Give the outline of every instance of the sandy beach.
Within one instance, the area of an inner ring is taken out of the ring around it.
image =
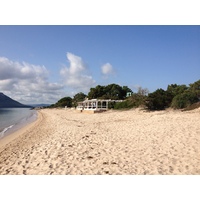
[[[13,174],[48,175],[52,174],[71,175],[89,174],[96,175],[106,174],[121,175],[142,175],[146,174],[153,175],[177,175],[175,174],[187,175],[200,174],[200,109],[185,112],[169,110],[163,111],[149,112],[139,109],[135,109],[127,111],[109,111],[102,113],[91,114],[79,113],[74,110],[54,109],[43,109],[38,112],[38,120],[32,123],[0,141],[0,174]]]

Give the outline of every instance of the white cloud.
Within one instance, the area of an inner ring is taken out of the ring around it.
[[[43,66],[39,66],[31,64],[24,62],[21,63],[12,61],[4,57],[0,57],[0,91],[4,93],[14,99],[23,103],[53,103],[58,100],[61,96],[61,90],[63,89],[63,85],[58,83],[50,83],[48,80],[48,70]]]
[[[66,86],[70,87],[78,92],[86,92],[94,85],[95,81],[92,77],[93,76],[88,75],[87,67],[86,66],[81,57],[80,57],[68,52],[67,55],[66,55],[69,62],[69,67],[64,67],[60,70],[60,74],[63,78],[63,80],[66,85]]]
[[[43,78],[46,78],[48,74],[48,72],[44,66],[38,66],[34,65],[24,62],[20,63],[18,62],[14,62],[4,57],[0,57],[0,80],[8,79],[13,77],[21,79],[31,79],[37,77],[35,76],[39,76]]]
[[[107,76],[112,75],[114,74],[114,70],[111,64],[109,63],[107,63],[102,66],[101,67],[101,71],[103,75],[107,77]]]

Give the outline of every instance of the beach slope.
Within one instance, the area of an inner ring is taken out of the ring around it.
[[[44,174],[48,175],[53,174],[61,174],[65,175],[70,174],[128,174],[132,175],[143,174],[200,174],[200,125],[199,121],[200,113],[199,109],[192,111],[185,112],[168,110],[164,111],[148,112],[138,109],[126,111],[108,111],[103,113],[91,114],[78,113],[74,110],[50,109],[38,110],[38,120],[20,130],[12,136],[4,138],[0,143],[0,174]]]

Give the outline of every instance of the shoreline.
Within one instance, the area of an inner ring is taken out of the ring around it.
[[[36,119],[30,120],[32,121],[28,121],[25,123],[21,123],[16,126],[18,127],[16,127],[12,130],[9,131],[7,135],[1,138],[0,139],[0,153],[3,150],[4,146],[8,144],[8,143],[12,143],[14,140],[18,138],[26,132],[30,130],[36,125],[38,124],[39,126],[39,121],[40,123],[42,117],[40,113],[37,110],[36,115],[37,115]]]
[[[31,110],[30,114],[27,115],[27,113],[25,116],[21,117],[18,119],[13,121],[12,119],[12,123],[8,123],[7,126],[3,125],[5,126],[1,129],[0,134],[0,140],[2,140],[2,139],[19,130],[25,126],[37,120],[37,111],[36,110],[32,111]]]
[[[58,175],[104,175],[108,174],[113,175],[191,175],[200,174],[200,161],[199,157],[200,153],[200,126],[199,122],[200,110],[189,111],[185,112],[177,111],[167,111],[147,112],[137,109],[122,112],[112,111],[90,115],[77,112],[73,110],[57,109],[43,109],[38,112],[38,119],[34,122],[16,132],[10,139],[9,135],[6,142],[4,139],[4,146],[0,151],[0,174],[49,175],[53,174]]]

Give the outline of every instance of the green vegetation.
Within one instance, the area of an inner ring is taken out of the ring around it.
[[[133,93],[130,97],[126,98],[126,100],[122,102],[116,103],[114,107],[114,109],[128,109],[136,107],[144,106],[147,98],[148,90],[149,89],[144,89],[140,87],[139,86],[137,93]]]
[[[199,81],[192,83],[194,84],[189,84],[189,88],[185,85],[178,85],[176,84],[168,85],[168,87],[166,91],[162,90],[164,89],[159,89],[154,92],[149,94],[147,100],[146,105],[147,109],[152,110],[162,110],[166,108],[171,107],[175,109],[180,109],[185,108],[192,105],[200,100],[200,79]]]
[[[200,102],[199,102],[192,104],[192,105],[187,107],[184,109],[182,110],[185,111],[193,110],[199,108],[200,108]]]
[[[199,80],[191,84],[190,85],[189,90],[195,94],[199,99],[200,97],[200,80]]]
[[[116,84],[110,84],[106,86],[97,85],[95,88],[91,88],[88,95],[81,92],[76,94],[73,98],[69,97],[65,97],[61,99],[56,103],[49,107],[77,107],[78,102],[82,101],[86,98],[91,99],[106,99],[119,100],[123,100],[123,102],[109,102],[109,108],[118,109],[128,109],[142,106],[149,110],[163,110],[167,108],[171,107],[175,109],[181,109],[189,107],[192,109],[193,107],[195,108],[197,106],[191,106],[195,103],[199,102],[200,98],[200,80],[188,85],[180,85],[174,84],[168,85],[167,90],[164,90],[161,88],[151,93],[148,92],[148,89],[144,89],[140,87],[136,93],[133,93],[131,89],[126,86],[120,86]],[[126,97],[127,93],[131,93],[133,95]]]
[[[85,94],[81,92],[76,94],[73,98],[73,99],[70,97],[65,97],[61,99],[56,103],[51,105],[50,107],[52,108],[61,107],[66,107],[64,106],[71,107],[76,107],[78,104],[78,102],[83,101],[86,97],[89,99],[105,99],[120,100],[124,100],[126,97],[127,92],[131,92],[132,94],[132,90],[126,86],[124,86],[122,87],[116,84],[110,84],[106,86],[97,85],[95,88],[91,88],[87,96],[86,94]],[[110,102],[109,104],[109,108],[114,108],[115,103]]]
[[[80,102],[85,100],[83,99],[85,99],[87,95],[83,94],[85,93],[79,92],[81,93],[77,93],[74,97],[72,101],[72,103],[73,107],[77,107],[79,101]]]
[[[149,110],[164,110],[167,106],[168,108],[170,104],[171,94],[166,91],[162,89],[158,89],[154,92],[149,94],[146,101],[146,104],[145,104]]]
[[[185,108],[192,105],[193,104],[199,101],[199,100],[196,94],[193,92],[186,90],[188,91],[186,91],[183,93],[177,95],[173,98],[171,106],[172,108],[179,109]]]
[[[56,103],[51,105],[50,108],[65,107],[65,106],[70,107],[72,107],[72,98],[70,97],[65,97],[61,99]]]
[[[132,92],[132,90],[126,86],[124,86],[122,87],[116,84],[110,84],[106,86],[102,86],[98,85],[94,88],[91,88],[89,93],[88,94],[88,98],[91,99],[105,99],[120,100],[124,100],[126,97],[127,92]]]

